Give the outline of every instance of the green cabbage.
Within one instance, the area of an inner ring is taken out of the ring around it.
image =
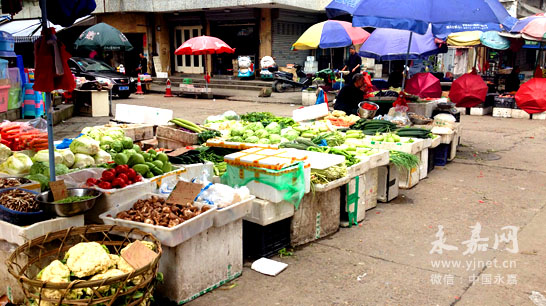
[[[245,130],[242,126],[238,125],[239,126],[233,126],[230,133],[231,136],[243,136]]]
[[[55,167],[55,172],[56,176],[61,175],[63,175],[69,173],[70,170],[69,169],[66,165],[62,164],[56,164]],[[49,166],[50,165],[46,166],[49,167]]]
[[[250,137],[245,139],[245,142],[248,143],[258,143],[259,139],[257,136],[252,136]]]
[[[264,129],[264,127],[262,123],[260,122],[254,122],[250,124],[247,127],[252,130],[255,131],[262,129]]]
[[[68,167],[72,167],[75,161],[75,157],[71,150],[69,149],[66,149],[62,150],[57,151],[62,155],[63,159],[62,163]]]
[[[268,131],[264,129],[260,129],[255,132],[255,135],[259,138],[267,138],[269,137],[269,133]]]
[[[98,153],[93,156],[96,165],[101,164],[103,164],[112,161],[112,156],[108,153],[106,151],[100,150]]]
[[[281,137],[281,136],[276,134],[272,134],[269,136],[269,140],[271,144],[275,144],[280,143],[282,138]]]
[[[228,140],[231,142],[240,142],[240,143],[244,142],[244,139],[240,136],[234,136],[236,137],[232,137],[232,138]]]
[[[109,129],[105,131],[104,135],[107,135],[111,137],[115,140],[122,140],[124,136],[125,138],[125,133],[122,128],[117,127],[113,127],[111,128],[107,128]]]
[[[10,148],[3,144],[0,144],[0,163],[5,161],[11,156],[12,152]]]
[[[254,131],[253,131],[249,129],[245,130],[245,131],[243,135],[243,138],[248,138],[255,135]]]
[[[295,131],[297,130],[290,129],[286,131],[281,135],[285,138],[289,140],[295,140],[298,136],[299,138],[299,132]]]
[[[33,160],[39,162],[49,162],[49,151],[47,150],[43,150],[39,151],[34,155]],[[55,164],[59,164],[63,163],[63,155],[60,153],[56,151],[54,153]]]
[[[273,122],[268,125],[267,125],[265,129],[271,134],[280,134],[281,132],[281,127],[277,122]]]
[[[97,154],[100,149],[100,143],[90,137],[84,135],[73,140],[71,144],[70,145],[70,149],[74,154],[79,153],[83,154],[92,155]]]
[[[94,165],[95,163],[95,161],[93,157],[89,155],[78,153],[76,154],[75,155],[75,162],[73,166],[73,168],[83,168]]]
[[[31,166],[29,174],[32,175],[34,175],[41,174],[46,176],[49,177],[49,171],[48,164],[43,162],[36,162]]]
[[[33,181],[39,182],[41,186],[41,191],[47,191],[45,190],[49,189],[49,176],[48,176],[41,174],[32,174],[24,177]]]
[[[265,138],[261,138],[263,139],[259,139],[258,144],[269,144],[271,143],[269,139]]]
[[[100,142],[101,145],[111,145],[112,142],[114,142],[114,140],[111,136],[107,135],[105,135],[101,137]]]
[[[103,135],[103,131],[99,128],[92,128],[87,135],[92,138],[98,141],[100,141],[100,140]]]
[[[16,175],[28,173],[30,169],[33,164],[31,158],[24,154],[16,152],[11,156],[3,163],[0,166],[2,172],[8,173],[11,175]]]

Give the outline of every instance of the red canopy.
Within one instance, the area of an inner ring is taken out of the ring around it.
[[[422,98],[440,98],[442,94],[442,90],[440,80],[430,73],[418,73],[408,80],[406,86],[405,91],[411,94],[416,95]]]
[[[452,102],[456,103],[456,106],[461,107],[474,107],[484,102],[487,96],[488,88],[486,84],[480,76],[472,73],[468,73],[463,75],[454,81],[451,88],[449,96]]]
[[[524,110],[530,114],[545,112],[546,110],[546,98],[545,94],[546,90],[546,78],[533,78],[522,85],[516,94],[516,103],[519,108]]]
[[[234,53],[235,49],[232,48],[223,41],[217,38],[208,36],[198,36],[190,39],[184,42],[175,52],[176,55],[196,55],[211,54],[230,53]]]

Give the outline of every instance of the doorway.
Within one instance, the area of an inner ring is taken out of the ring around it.
[[[200,74],[204,73],[204,62],[203,56],[199,55],[175,55],[175,71],[184,73],[193,74]],[[180,26],[175,28],[175,48],[177,48],[183,44],[186,41],[192,38],[197,37],[202,35],[202,26]]]

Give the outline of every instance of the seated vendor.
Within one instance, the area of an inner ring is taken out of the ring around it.
[[[364,100],[364,96],[366,92],[366,87],[364,77],[362,74],[358,73],[353,76],[352,85],[347,85],[342,88],[337,97],[335,102],[334,109],[344,111],[348,115],[353,114],[358,116],[358,104]]]

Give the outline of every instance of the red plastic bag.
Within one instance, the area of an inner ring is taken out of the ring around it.
[[[35,61],[36,65],[35,74],[35,83],[33,87],[34,90],[44,92],[50,92],[57,89],[61,89],[69,91],[73,90],[76,86],[74,78],[68,65],[68,61],[71,57],[62,43],[56,40],[54,27],[43,31],[41,37],[35,42]]]

